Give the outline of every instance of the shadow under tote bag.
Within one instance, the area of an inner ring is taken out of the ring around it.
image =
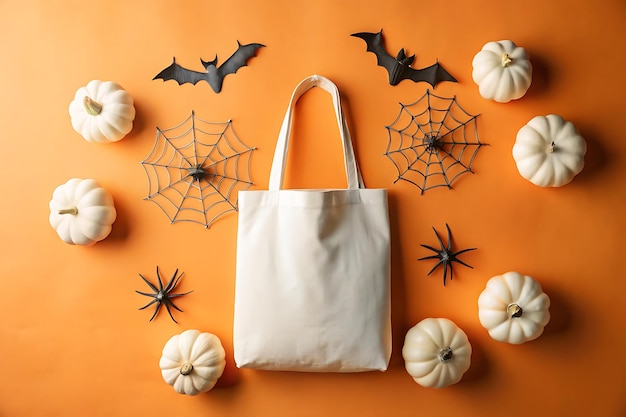
[[[391,350],[390,298],[390,233],[386,189],[365,189],[356,162],[349,132],[343,115],[338,89],[328,78],[314,75],[303,80],[294,91],[279,134],[271,170],[268,190],[251,190],[240,192],[238,199],[239,211],[237,244],[235,306],[234,315],[234,359],[239,368],[320,372],[356,372],[387,369]],[[341,137],[348,185],[347,189],[322,189],[302,190],[282,189],[294,107],[299,97],[316,85],[331,94]]]

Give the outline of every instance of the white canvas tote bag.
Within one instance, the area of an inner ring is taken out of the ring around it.
[[[238,222],[234,324],[234,358],[238,367],[272,370],[335,372],[355,372],[387,369],[391,351],[390,297],[390,233],[386,189],[365,189],[356,162],[349,132],[343,115],[338,88],[326,77],[314,75],[303,80],[294,91],[279,134],[271,170],[268,190],[247,190],[239,193],[239,218]],[[331,94],[341,137],[348,189],[291,190],[282,188],[294,108],[298,97],[317,85]]]

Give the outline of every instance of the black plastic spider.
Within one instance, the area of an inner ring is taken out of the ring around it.
[[[161,278],[158,266],[157,266],[156,271],[158,282],[158,288],[145,278],[142,274],[138,274],[155,293],[147,293],[136,290],[137,293],[154,299],[138,310],[141,310],[145,309],[155,303],[156,303],[156,307],[154,313],[150,319],[151,322],[157,315],[162,305],[164,304],[171,318],[174,322],[178,323],[174,318],[170,309],[172,307],[181,312],[184,312],[169,299],[183,296],[192,292],[190,291],[183,293],[173,294],[171,292],[177,285],[184,272],[177,276],[178,272],[177,268],[167,284],[163,287],[163,282]]]
[[[433,231],[434,231],[441,248],[440,249],[436,249],[430,246],[422,244],[421,246],[426,248],[436,253],[437,254],[420,258],[417,260],[440,259],[430,271],[426,274],[429,275],[437,269],[442,264],[444,269],[443,278],[443,284],[446,285],[446,281],[448,268],[450,269],[450,280],[453,280],[453,269],[452,262],[457,262],[470,268],[474,268],[456,257],[465,252],[476,250],[476,248],[471,248],[465,249],[455,252],[452,251],[452,240],[449,226],[446,224],[448,244],[445,246],[442,240],[433,226]]]

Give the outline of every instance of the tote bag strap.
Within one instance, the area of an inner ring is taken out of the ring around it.
[[[294,108],[297,101],[303,94],[312,88],[319,87],[330,93],[333,99],[334,107],[343,147],[344,158],[344,162],[347,178],[348,189],[353,189],[364,188],[363,180],[357,165],[350,135],[346,121],[342,110],[339,92],[336,86],[332,81],[325,77],[317,75],[313,75],[306,78],[298,84],[293,93],[279,133],[270,174],[269,187],[269,191],[276,191],[282,188],[291,132]]]

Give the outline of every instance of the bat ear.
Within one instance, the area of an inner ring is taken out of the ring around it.
[[[217,64],[218,60],[217,54],[214,59],[215,60],[209,61],[205,61],[201,59],[201,62],[203,66],[204,66],[207,71],[210,66],[214,66],[214,68]]]
[[[403,65],[411,65],[415,59],[415,55],[410,56],[408,57],[406,56],[404,48],[401,48],[396,57],[396,60]]]

